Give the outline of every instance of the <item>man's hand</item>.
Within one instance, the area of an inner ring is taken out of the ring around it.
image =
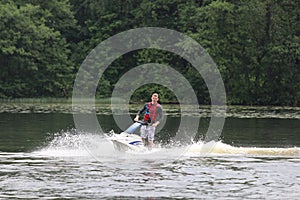
[[[153,122],[152,126],[155,127],[159,125],[159,121],[158,121],[154,123]]]
[[[139,116],[138,115],[134,118],[134,122],[135,120],[136,122],[139,120]]]

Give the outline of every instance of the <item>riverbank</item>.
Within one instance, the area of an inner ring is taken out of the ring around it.
[[[0,100],[0,113],[62,113],[73,114],[72,103],[70,99],[28,99],[24,100],[18,99],[20,100],[8,101]],[[273,118],[296,119],[300,119],[300,107],[261,106],[227,106],[226,117],[245,118]],[[112,114],[110,100],[108,99],[104,99],[100,100],[96,100],[95,105],[95,112],[98,114]],[[210,110],[210,106],[206,105],[199,105],[200,113],[195,113],[194,109],[186,109],[185,115],[200,115],[200,117],[210,117],[211,112]],[[182,114],[182,109],[179,104],[163,104],[166,115],[173,116]],[[142,105],[142,103],[138,104],[129,104],[130,114],[135,114],[139,109]],[[85,108],[83,102],[83,107],[81,108],[81,112],[89,112]]]

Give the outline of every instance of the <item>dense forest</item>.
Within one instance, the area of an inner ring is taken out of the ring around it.
[[[200,0],[93,0],[0,0],[0,98],[8,99],[21,98],[59,97],[68,98],[72,96],[72,89],[76,74],[81,64],[90,51],[107,38],[126,30],[142,27],[163,27],[181,32],[191,37],[204,47],[219,67],[226,89],[228,104],[251,105],[277,105],[300,106],[300,0]],[[208,104],[210,100],[207,94],[207,89],[200,75],[194,72],[188,62],[179,57],[168,52],[152,49],[145,49],[131,52],[114,61],[105,72],[103,77],[99,82],[97,98],[103,98],[110,97],[115,84],[124,73],[132,68],[145,63],[165,63],[173,67],[186,77],[194,89],[201,104]],[[150,92],[156,91],[160,93],[162,101],[176,101],[174,95],[166,88],[159,85],[147,85],[138,89],[133,97],[133,100],[149,98]]]

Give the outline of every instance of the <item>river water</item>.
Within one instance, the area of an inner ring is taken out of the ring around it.
[[[170,198],[208,199],[216,198],[221,199],[298,199],[300,195],[300,121],[299,109],[292,109],[274,113],[274,109],[266,114],[266,110],[251,108],[248,115],[240,112],[227,117],[223,131],[219,141],[212,141],[208,143],[199,142],[187,145],[175,145],[165,142],[166,146],[157,147],[159,151],[142,153],[130,152],[117,152],[104,134],[77,132],[74,128],[72,114],[65,112],[24,112],[6,112],[0,113],[0,179],[0,199],[16,198],[37,199],[43,198],[48,199],[58,198],[109,199],[122,198],[126,199],[137,198],[153,199]],[[181,119],[175,111],[167,115],[168,120],[161,132],[157,134],[157,143],[164,141],[169,136],[176,131],[173,126]],[[105,132],[112,130],[119,131],[110,113],[99,113],[98,118]],[[200,122],[204,130],[210,120],[204,115]]]

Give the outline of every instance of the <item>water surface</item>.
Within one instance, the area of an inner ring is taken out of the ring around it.
[[[70,113],[51,112],[47,113],[30,112],[26,113],[16,113],[6,112],[0,113],[0,124],[1,128],[0,137],[0,198],[24,198],[28,199],[41,198],[74,198],[97,199],[122,197],[126,198],[141,197],[157,199],[171,197],[197,198],[208,199],[214,198],[226,199],[297,199],[300,195],[300,133],[300,125],[297,110],[288,115],[293,117],[284,118],[285,113],[271,117],[252,117],[256,116],[264,116],[264,114],[253,114],[246,117],[227,117],[220,141],[213,141],[205,144],[201,142],[189,145],[168,145],[168,138],[176,133],[177,124],[180,120],[180,114],[175,110],[167,116],[167,123],[161,132],[157,134],[157,142],[165,142],[165,146],[161,147],[160,151],[153,153],[117,152],[103,134],[91,133],[79,133],[74,128],[73,119]],[[120,131],[109,112],[97,115],[105,132],[112,130]],[[203,116],[200,121],[199,135],[206,131],[209,120],[208,116]]]

